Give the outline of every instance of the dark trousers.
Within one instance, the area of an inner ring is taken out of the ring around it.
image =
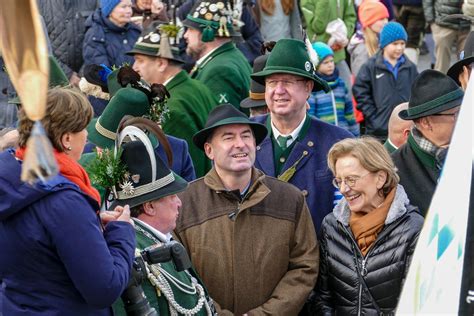
[[[425,19],[423,10],[422,6],[396,5],[394,5],[395,12],[396,16],[396,20],[403,25],[407,32],[408,36],[407,47],[412,48],[419,48],[421,44],[423,38],[425,25]]]

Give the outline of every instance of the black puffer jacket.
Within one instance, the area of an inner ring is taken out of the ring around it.
[[[73,72],[79,73],[83,63],[82,49],[85,32],[85,22],[98,6],[98,0],[37,0],[39,10],[44,19],[53,50],[53,54],[57,59],[68,77],[69,78]]]
[[[344,198],[335,208],[333,212],[325,217],[322,226],[320,273],[316,289],[317,295],[317,315],[384,315],[393,312],[396,306],[415,246],[424,220],[415,207],[410,205],[403,187],[399,185],[385,222],[385,226],[364,258],[359,250],[349,226],[350,211]],[[365,282],[366,286],[362,284],[361,279]]]
[[[462,8],[463,0],[423,0],[423,6],[425,18],[428,24],[435,23],[441,26],[453,29],[466,30],[470,30],[470,22],[466,20],[458,18],[452,19],[446,19],[447,16],[454,14],[462,14]]]

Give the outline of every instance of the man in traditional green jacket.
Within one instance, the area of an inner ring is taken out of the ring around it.
[[[207,293],[207,291],[192,267],[179,272],[176,263],[171,261],[153,263],[149,263],[142,259],[141,251],[151,246],[160,247],[168,245],[172,240],[171,233],[176,226],[176,222],[181,206],[181,201],[176,194],[187,188],[187,182],[170,170],[155,152],[150,141],[143,131],[133,126],[126,126],[117,138],[119,147],[122,151],[120,159],[127,171],[120,176],[120,182],[115,185],[116,198],[112,205],[129,205],[133,219],[136,236],[136,262],[143,262],[140,286],[143,290],[145,297],[149,304],[148,309],[154,308],[158,315],[215,315],[213,304]],[[130,310],[140,307],[143,311],[144,305],[138,306],[126,290],[122,296],[113,306],[115,315],[127,315],[126,309]],[[114,212],[106,212],[107,216],[119,216]],[[135,139],[121,145],[122,139]],[[140,278],[135,278],[128,284],[136,284]],[[119,169],[113,169],[115,174]],[[147,313],[141,313],[145,315],[152,315]],[[133,311],[138,315],[136,309]]]
[[[232,10],[228,1],[219,0],[196,2],[190,13],[182,23],[188,28],[184,35],[187,45],[186,52],[196,60],[196,64],[191,72],[191,76],[205,84],[217,98],[218,104],[229,103],[239,108],[241,101],[247,97],[250,85],[251,68],[247,60],[232,42],[232,38],[241,37],[232,20]]]
[[[167,103],[169,110],[168,117],[162,124],[163,131],[167,134],[186,140],[189,147],[189,152],[192,158],[197,177],[201,177],[211,169],[211,161],[192,143],[192,135],[204,127],[208,114],[217,104],[217,100],[209,89],[202,83],[189,77],[187,73],[182,70],[183,61],[178,57],[178,48],[170,44],[169,38],[174,34],[168,34],[163,30],[170,29],[170,25],[164,26],[155,25],[152,29],[144,32],[138,40],[133,49],[128,54],[134,56],[135,61],[133,67],[141,76],[144,80],[151,84],[156,83],[165,85],[171,95]]]

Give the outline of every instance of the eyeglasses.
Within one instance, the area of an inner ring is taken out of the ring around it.
[[[373,172],[369,172],[361,176],[349,176],[343,179],[334,178],[332,182],[333,186],[338,189],[340,190],[341,188],[342,183],[344,182],[345,185],[351,188],[355,186],[358,180],[359,180],[372,173]]]
[[[307,81],[303,79],[298,79],[296,80],[266,80],[265,83],[267,87],[271,88],[275,88],[278,84],[279,82],[285,88],[290,88],[296,85],[298,83],[296,82]]]
[[[456,120],[459,114],[459,111],[457,111],[453,113],[440,113],[432,114],[432,116],[448,116],[453,117],[454,120]]]

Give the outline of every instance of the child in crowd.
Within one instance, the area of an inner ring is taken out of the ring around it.
[[[365,118],[366,128],[366,133],[378,138],[382,141],[386,140],[388,133],[388,124],[389,118],[394,107],[399,104],[409,100],[412,84],[415,78],[418,74],[416,66],[405,56],[404,52],[407,39],[407,33],[402,25],[396,22],[390,22],[383,27],[380,35],[379,44],[380,50],[365,63],[360,70],[356,78],[353,88],[353,93],[357,103],[357,109],[363,112]]]
[[[312,45],[316,52],[320,61],[317,70],[317,75],[329,83],[331,91],[327,93],[323,91],[313,92],[308,100],[310,106],[308,113],[326,122],[346,129],[356,136],[359,136],[359,127],[355,120],[353,110],[352,100],[348,93],[348,90],[344,82],[339,76],[338,70],[335,66],[334,59],[334,52],[328,45],[322,42],[317,42]]]
[[[358,8],[358,21],[356,31],[350,40],[347,49],[351,57],[351,70],[354,77],[356,77],[363,64],[378,51],[379,43],[379,35],[384,25],[388,22],[389,12],[386,6],[377,0],[364,0]]]

